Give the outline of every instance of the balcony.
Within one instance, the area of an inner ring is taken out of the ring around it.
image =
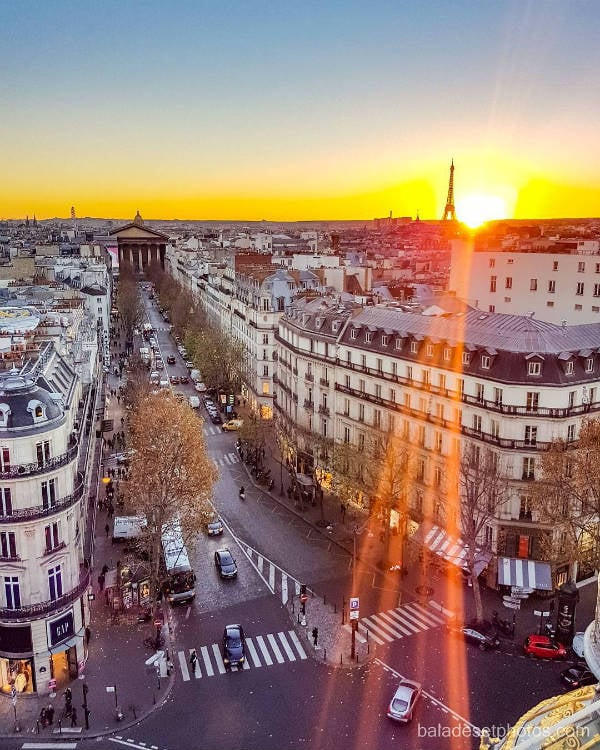
[[[78,474],[78,484],[73,493],[60,499],[52,505],[47,507],[36,506],[23,509],[14,509],[10,515],[0,516],[0,524],[34,520],[60,512],[70,507],[81,499],[84,492],[83,475]]]
[[[298,374],[298,370],[297,368],[293,368],[292,371],[293,375],[297,376]]]
[[[314,411],[314,402],[310,400],[306,399],[305,401],[304,399],[304,408],[308,409],[309,410]]]
[[[57,469],[68,464],[77,456],[78,448],[78,444],[76,441],[67,451],[61,455],[48,459],[42,462],[37,461],[27,464],[20,464],[12,466],[9,470],[0,472],[0,480],[6,480],[47,473]]]
[[[318,410],[319,414],[326,416],[330,416],[330,410],[327,406],[320,404]]]
[[[42,556],[48,556],[60,551],[66,548],[66,543],[63,541],[51,548],[47,548],[43,550]]]
[[[90,583],[90,574],[88,570],[82,570],[79,583],[72,591],[54,600],[50,600],[21,607],[15,609],[5,608],[0,608],[0,620],[19,621],[26,621],[40,618],[50,613],[57,611],[78,599],[86,590]]]
[[[305,380],[309,381],[310,382],[314,382],[314,376],[311,372],[307,372],[305,375]]]
[[[330,382],[328,379],[324,378],[320,378],[320,385],[324,387],[329,387],[330,383]]]

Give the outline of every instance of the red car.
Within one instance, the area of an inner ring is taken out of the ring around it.
[[[542,635],[530,635],[525,638],[523,646],[525,654],[538,658],[555,659],[564,659],[567,655],[567,651],[564,645],[560,644],[559,642],[548,636]]]

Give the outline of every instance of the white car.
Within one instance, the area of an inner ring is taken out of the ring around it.
[[[409,722],[413,717],[414,710],[422,692],[422,687],[420,683],[404,679],[400,683],[389,705],[387,715],[391,719],[405,723]]]
[[[197,382],[194,387],[196,391],[202,393],[207,391],[207,389],[206,385],[202,382]]]

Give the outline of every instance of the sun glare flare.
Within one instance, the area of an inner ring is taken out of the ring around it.
[[[497,195],[483,194],[470,194],[457,201],[456,211],[458,220],[473,228],[477,227],[488,221],[507,218],[507,208],[504,199]]]

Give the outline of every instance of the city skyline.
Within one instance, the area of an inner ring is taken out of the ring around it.
[[[518,3],[431,2],[424,6],[376,2],[367,9],[353,2],[281,7],[233,2],[217,8],[208,4],[106,3],[101,14],[79,5],[59,1],[45,5],[3,3],[2,74],[7,111],[0,128],[4,145],[4,179],[0,192],[0,219],[13,219],[35,214],[40,219],[66,215],[73,204],[86,216],[133,216],[138,207],[146,219],[267,220],[271,221],[367,219],[389,215],[441,219],[446,198],[450,160],[454,158],[456,207],[458,219],[588,217],[598,215],[600,153],[595,136],[600,120],[600,101],[592,95],[599,87],[600,55],[593,37],[600,11],[592,2]]]

